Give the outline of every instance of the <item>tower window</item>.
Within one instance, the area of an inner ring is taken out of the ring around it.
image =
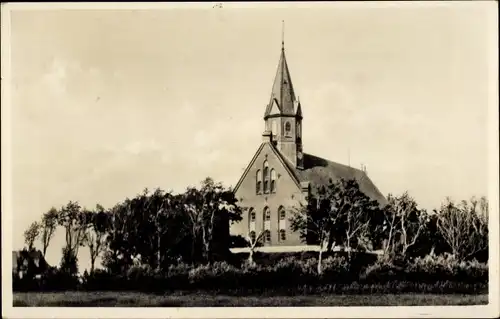
[[[256,192],[257,194],[261,192],[262,178],[261,170],[257,170],[256,177]]]
[[[297,133],[296,133],[299,138],[301,137],[301,126],[299,122],[297,122],[296,129]]]
[[[251,231],[250,233],[250,237],[252,244],[254,243],[256,239],[256,235],[255,231]]]
[[[280,240],[283,241],[287,240],[286,239],[286,231],[283,229],[282,228],[279,232],[280,236]]]
[[[288,137],[291,133],[291,126],[290,122],[287,121],[285,124],[285,133]]]
[[[271,192],[276,192],[276,171],[273,169],[271,169]]]

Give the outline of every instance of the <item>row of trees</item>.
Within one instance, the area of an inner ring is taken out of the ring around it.
[[[41,221],[33,223],[25,232],[26,245],[31,249],[38,238],[41,242],[44,256],[57,227],[63,228],[66,239],[60,268],[74,274],[79,248],[86,247],[90,253],[92,273],[98,256],[103,258],[103,266],[113,273],[123,273],[134,264],[156,270],[163,270],[169,265],[180,261],[199,264],[228,259],[230,255],[229,247],[236,241],[229,234],[229,224],[240,221],[244,208],[239,206],[232,191],[208,178],[198,187],[188,188],[183,194],[174,194],[158,189],[151,193],[147,190],[131,199],[127,198],[108,210],[99,205],[91,210],[82,207],[76,202],[70,202],[59,209],[53,208],[42,216]],[[419,208],[415,200],[405,193],[400,196],[388,195],[388,204],[383,208],[363,193],[355,180],[339,180],[326,187],[319,187],[310,194],[307,204],[294,210],[290,220],[292,229],[299,232],[305,242],[319,245],[320,249],[317,267],[318,274],[322,272],[322,256],[324,252],[331,252],[338,246],[346,250],[349,256],[353,250],[382,250],[385,257],[392,262],[404,261],[420,255],[450,253],[460,260],[474,258],[488,250],[488,201],[484,198],[456,203],[448,199],[439,210],[428,212]],[[249,260],[253,263],[253,251],[262,243],[263,232],[254,237],[243,240],[242,244],[250,248]]]
[[[97,204],[96,209],[87,209],[72,201],[59,209],[53,208],[43,215],[41,221],[32,223],[24,234],[26,244],[31,251],[37,239],[41,241],[44,256],[58,227],[65,231],[65,243],[60,269],[74,272],[80,246],[89,249],[92,273],[98,257],[102,257],[104,267],[113,272],[122,272],[136,263],[158,270],[173,262],[181,260],[194,263],[207,262],[227,257],[230,240],[228,224],[241,220],[242,209],[236,205],[236,200],[232,191],[208,178],[202,182],[200,187],[191,187],[181,194],[174,194],[158,189],[151,193],[147,190],[133,198],[128,198],[108,210]]]
[[[340,180],[325,187],[318,187],[305,205],[296,210],[291,220],[293,231],[299,231],[304,240],[318,244],[320,248],[318,263],[318,273],[321,273],[321,258],[324,251],[331,252],[337,244],[348,251],[349,257],[352,250],[375,250],[382,249],[384,257],[392,262],[405,261],[414,257],[438,253],[449,253],[459,260],[471,259],[487,252],[488,246],[488,200],[484,197],[456,203],[448,198],[439,209],[431,212],[419,208],[415,200],[406,192],[399,196],[388,195],[388,205],[382,207],[361,192],[358,183],[354,180]]]

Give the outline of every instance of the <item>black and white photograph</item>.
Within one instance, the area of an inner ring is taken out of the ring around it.
[[[237,318],[382,317],[499,317],[498,9],[496,1],[354,1],[350,2],[90,3],[2,3],[1,127],[2,131],[2,316],[8,318]]]

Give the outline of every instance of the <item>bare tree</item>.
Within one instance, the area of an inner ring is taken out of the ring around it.
[[[441,235],[449,246],[453,255],[462,260],[466,259],[481,251],[487,250],[488,244],[488,221],[481,212],[487,210],[487,202],[483,199],[481,204],[478,208],[478,201],[473,197],[469,202],[463,201],[458,205],[449,199],[442,206],[438,215],[437,228]]]
[[[24,237],[25,243],[29,250],[32,250],[33,248],[34,243],[40,234],[41,225],[37,222],[32,222],[28,228],[24,233]]]
[[[255,264],[254,260],[254,256],[255,248],[261,243],[264,236],[264,232],[262,231],[260,231],[253,239],[249,232],[248,236],[247,234],[247,238],[249,249],[249,253],[248,262],[251,264]]]
[[[51,240],[55,232],[57,226],[58,220],[58,213],[57,209],[53,207],[42,216],[41,227],[41,239],[43,251],[43,255],[45,256]]]
[[[385,208],[384,213],[384,221],[385,233],[387,236],[387,241],[383,251],[385,255],[391,254],[403,257],[407,257],[408,250],[415,245],[426,227],[428,220],[428,216],[425,210],[418,209],[417,204],[414,199],[406,192],[399,196],[388,195],[388,204]]]

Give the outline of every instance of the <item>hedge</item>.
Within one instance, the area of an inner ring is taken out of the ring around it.
[[[176,290],[196,291],[194,290],[234,293],[262,293],[268,291],[287,293],[396,293],[400,292],[459,293],[474,293],[487,291],[488,275],[488,265],[474,261],[460,262],[450,257],[427,256],[399,266],[382,260],[363,266],[361,262],[349,262],[345,256],[330,256],[322,261],[323,271],[321,275],[317,275],[317,260],[313,257],[303,259],[289,256],[270,264],[250,264],[245,262],[240,265],[233,265],[226,262],[217,262],[205,265],[176,264],[161,273],[142,267],[133,267],[125,274],[115,275],[99,270],[84,278],[82,283],[67,282],[64,278],[54,275],[49,278],[44,278],[36,285],[23,284],[22,280],[14,280],[14,290],[58,290],[58,283],[62,291],[71,286],[75,289],[90,290],[130,290],[154,292],[162,292]]]

